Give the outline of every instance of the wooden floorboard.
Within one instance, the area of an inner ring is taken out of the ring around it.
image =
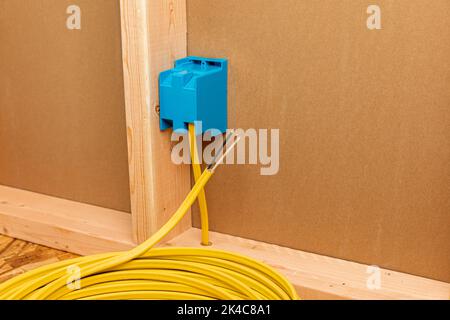
[[[76,255],[28,242],[0,235],[0,283],[8,280],[16,276],[36,268],[56,262],[77,257]]]

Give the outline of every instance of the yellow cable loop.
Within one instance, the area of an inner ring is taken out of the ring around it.
[[[208,244],[208,218],[204,188],[213,174],[213,170],[206,169],[201,176],[196,150],[195,128],[190,125],[191,141],[191,151],[193,155],[194,173],[196,183],[183,202],[166,224],[150,238],[130,251],[94,255],[63,261],[36,269],[16,277],[0,285],[0,300],[70,300],[147,299],[190,300],[204,300],[219,299],[223,300],[298,299],[295,289],[285,278],[272,268],[256,260],[237,254],[209,248],[153,248],[181,221],[198,197],[202,216],[202,244]],[[73,272],[80,271],[75,278]],[[74,278],[80,280],[74,282]]]

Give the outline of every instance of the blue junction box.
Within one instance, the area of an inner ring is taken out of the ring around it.
[[[213,129],[217,130],[213,134],[225,133],[227,129],[227,94],[228,72],[228,61],[225,59],[211,59],[199,57],[188,57],[175,62],[175,68],[162,72],[159,77],[160,97],[160,127],[162,131],[171,128],[178,133],[184,133],[188,128],[189,123],[202,122],[201,128],[197,126],[197,135],[207,132]]]

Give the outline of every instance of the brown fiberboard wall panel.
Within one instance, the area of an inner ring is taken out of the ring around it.
[[[125,111],[123,85],[119,0],[79,0],[75,1],[57,0],[2,0],[0,7],[0,184],[123,211],[130,211]],[[75,3],[81,10],[81,30],[70,30],[66,28],[67,8]]]
[[[207,189],[212,229],[231,234],[441,280],[450,282],[450,2],[446,0],[415,0],[377,1],[382,11],[382,30],[369,30],[366,25],[368,6],[373,2],[357,0],[332,1],[270,0],[188,0],[188,42],[190,54],[230,58],[230,127],[241,128],[280,128],[280,172],[274,176],[259,176],[259,166],[229,166],[220,169]],[[194,214],[195,224],[199,225],[198,214]]]

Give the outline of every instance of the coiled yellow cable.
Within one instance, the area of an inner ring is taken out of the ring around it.
[[[0,285],[0,300],[73,300],[77,299],[88,300],[146,299],[201,300],[219,299],[223,300],[298,299],[295,289],[285,278],[272,268],[255,260],[238,254],[207,248],[154,248],[180,221],[199,196],[201,214],[203,231],[202,243],[207,244],[208,240],[206,200],[203,189],[213,174],[213,170],[207,169],[198,177],[200,167],[196,158],[196,148],[194,128],[190,126],[191,146],[196,183],[176,212],[162,228],[142,244],[127,252],[109,253],[77,258],[42,267],[14,278]],[[73,270],[78,270],[78,282],[73,283]]]

